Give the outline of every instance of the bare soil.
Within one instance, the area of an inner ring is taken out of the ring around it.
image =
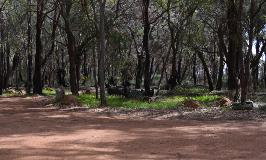
[[[44,108],[39,102],[38,98],[28,98],[14,97],[12,98],[0,98],[0,160],[114,160],[118,159],[123,160],[149,159],[162,160],[168,159],[179,160],[201,160],[205,159],[216,160],[222,159],[235,160],[259,160],[266,159],[266,120],[253,121],[203,121],[181,120],[133,120],[122,116],[104,115],[85,111],[81,112],[74,112],[60,111],[50,108]]]

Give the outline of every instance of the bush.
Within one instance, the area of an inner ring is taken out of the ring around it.
[[[20,90],[17,90],[13,88],[9,88],[5,90],[3,95],[6,96],[22,96],[26,94],[24,91],[19,89]]]

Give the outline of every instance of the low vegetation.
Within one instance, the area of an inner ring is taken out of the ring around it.
[[[113,108],[117,108],[138,109],[174,109],[178,107],[182,106],[186,99],[192,99],[197,101],[201,103],[203,107],[208,106],[209,104],[218,100],[219,96],[213,95],[194,96],[192,97],[183,96],[179,95],[180,96],[173,96],[161,98],[153,102],[144,101],[128,99],[122,97],[116,96],[107,96],[108,104],[109,107]],[[101,103],[95,97],[95,95],[89,94],[83,94],[78,97],[78,100],[84,105],[88,106],[89,108],[93,108],[97,107]]]

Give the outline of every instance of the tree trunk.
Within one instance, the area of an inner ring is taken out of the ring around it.
[[[77,87],[79,91],[80,85],[79,85],[81,74],[80,75],[81,63],[81,59],[82,53],[77,53],[80,55],[77,55],[76,60],[76,75],[77,79],[76,77],[77,81],[76,79],[77,83]]]
[[[98,87],[97,72],[97,62],[96,58],[97,60],[96,56],[95,47],[94,45],[92,52],[93,52],[93,74],[95,87],[96,93],[96,99],[100,98],[97,96],[99,96],[98,91]]]
[[[213,48],[213,54],[211,60],[212,64],[211,62],[212,66],[212,78],[214,87],[216,85],[217,85],[218,70],[218,68],[216,60],[216,43],[214,42],[213,46],[214,50]]]
[[[161,86],[160,88],[163,79],[164,77],[164,72],[166,74],[166,71],[167,63],[169,59],[171,51],[171,47],[169,47],[166,57],[162,59],[163,63],[163,66],[161,71],[161,75],[157,86],[158,90],[156,93],[156,96],[158,96],[160,91]],[[165,74],[166,80],[167,82],[167,74],[166,76]]]
[[[99,26],[100,30],[99,35],[100,48],[99,63],[99,76],[100,94],[100,105],[102,106],[106,106],[107,104],[105,92],[105,60],[106,48],[105,26],[105,14],[106,0],[101,0],[100,3],[100,22]]]
[[[218,50],[220,58],[219,61],[219,70],[217,83],[216,88],[217,90],[221,90],[223,86],[223,81],[224,67],[225,63],[224,65],[224,58],[227,57],[228,53],[227,52],[227,48],[224,41],[224,31],[222,22],[219,26],[218,31]]]
[[[2,43],[3,39],[4,30],[3,21],[2,8],[0,8],[0,95],[4,94],[3,93],[3,62],[4,56]]]
[[[266,52],[265,54],[264,57],[265,55],[264,68],[264,84],[266,89]]]
[[[182,60],[183,60],[182,56],[182,52],[183,51],[179,52],[178,62],[178,66],[177,71],[176,79],[178,83],[178,85],[181,85],[182,79]]]
[[[44,5],[44,1],[42,0],[37,0],[37,14],[36,31],[36,45],[35,62],[35,67],[33,81],[33,93],[36,94],[42,94],[42,74],[41,72],[42,68],[41,64],[42,64],[41,58],[42,60],[42,55],[43,49],[41,37],[42,33],[42,29],[44,18],[43,11]]]
[[[144,28],[143,43],[143,50],[145,54],[145,58],[144,73],[144,82],[145,94],[146,96],[150,96],[151,95],[150,86],[151,82],[150,67],[150,58],[149,43],[150,26],[149,17],[149,12],[150,0],[142,0],[143,10],[143,24]]]
[[[259,65],[258,64],[254,67],[256,68],[252,68],[252,79],[253,83],[252,81],[252,87],[254,92],[257,91],[259,83]]]
[[[77,56],[76,49],[75,38],[72,31],[70,27],[70,13],[73,3],[71,0],[62,0],[61,2],[63,7],[62,8],[62,15],[64,19],[65,25],[65,31],[67,35],[67,46],[69,58],[69,64],[70,84],[71,91],[73,95],[78,95],[78,84],[76,71],[77,63]]]
[[[171,2],[172,1],[168,0],[167,5],[167,14],[168,18],[167,21],[171,39],[170,40],[172,52],[171,70],[170,80],[169,78],[168,82],[168,86],[170,90],[174,89],[177,85],[177,79],[178,75],[177,70],[177,57],[176,38],[177,36],[172,25],[174,25],[171,22],[171,15],[170,10],[171,6]]]
[[[82,70],[83,74],[83,79],[84,77],[82,84],[83,85],[85,85],[87,81],[88,75],[89,77],[88,68],[88,54],[86,53],[84,53],[83,58]]]
[[[242,19],[241,19],[243,7],[243,0],[239,0],[235,1],[228,0],[227,21],[228,30],[229,30],[228,34],[228,38],[229,44],[227,57],[228,75],[228,89],[232,91],[236,90],[235,91],[234,101],[237,101],[239,96],[239,90],[240,90],[238,82],[240,78],[241,88],[244,87],[241,91],[244,99],[246,90],[245,85],[247,83],[244,77],[244,65],[243,58],[242,45],[243,47],[242,40]]]
[[[206,75],[207,81],[208,79],[209,90],[212,91],[214,90],[213,84],[210,72],[207,64],[205,60],[202,52],[198,51],[197,53],[198,53],[199,58],[201,61]]]
[[[192,70],[193,74],[192,72],[193,82],[194,86],[198,85],[197,84],[197,57],[196,52],[193,56],[193,72]]]
[[[68,50],[70,67],[69,69],[70,79],[70,83],[71,91],[73,95],[78,95],[78,86],[77,81],[76,66],[77,68],[76,64],[76,60],[77,56],[76,58],[75,44],[75,40],[74,36],[72,32],[68,27],[65,28],[68,28],[67,31],[67,38],[68,42],[67,46]]]
[[[227,58],[228,74],[228,89],[232,91],[236,90],[238,85],[237,84],[238,75],[239,71],[238,72],[239,66],[239,57],[237,49],[238,47],[238,36],[237,34],[238,30],[238,26],[237,7],[234,1],[228,0],[227,20],[227,24],[229,32],[228,33],[228,40],[229,42]]]
[[[216,86],[216,90],[220,91],[222,89],[223,83],[224,68],[224,60],[223,55],[224,54],[220,53],[219,65],[219,69],[218,78]]]
[[[136,76],[136,82],[135,87],[136,89],[140,89],[141,87],[142,80],[143,74],[143,54],[142,52],[137,55],[137,60],[138,58],[136,73],[137,71]]]
[[[250,27],[248,32],[249,40],[248,51],[245,57],[244,54],[242,50],[243,43],[242,30],[241,21],[243,6],[243,0],[240,0],[239,4],[238,13],[238,37],[238,43],[239,41],[238,50],[239,54],[241,55],[240,58],[241,63],[240,64],[240,69],[241,77],[240,75],[241,91],[241,102],[242,104],[246,103],[247,98],[248,94],[248,89],[250,78],[250,66],[251,62],[252,50],[254,38],[254,17],[253,19],[255,1],[253,0],[251,0],[250,11]]]
[[[58,7],[56,3],[53,5],[55,5],[55,9],[53,19],[52,31],[51,40],[51,47],[48,53],[44,58],[42,61],[42,67],[46,64],[48,59],[54,52],[56,45],[55,41],[56,39],[56,33],[59,20],[60,16],[60,14],[58,14]]]
[[[28,14],[28,19],[27,26],[28,24],[27,33],[27,39],[28,37],[27,42],[27,75],[26,92],[27,94],[31,94],[32,82],[32,46],[31,44],[32,40],[31,29],[32,31],[31,24],[31,0],[28,0],[28,5],[29,9]]]
[[[7,42],[6,45],[6,51],[5,49],[6,57],[6,73],[4,77],[3,76],[4,80],[3,89],[7,89],[9,84],[9,77],[11,76],[12,72],[10,64],[10,46],[9,42]],[[8,37],[7,36],[7,41],[8,41]]]
[[[3,76],[4,78],[3,73],[3,57],[4,59],[3,49],[1,45],[0,48],[0,95],[4,94],[3,93]],[[2,33],[0,33],[1,35],[1,39],[2,37]],[[2,27],[1,25],[0,27]]]

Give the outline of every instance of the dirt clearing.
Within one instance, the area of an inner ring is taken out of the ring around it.
[[[131,120],[121,117],[85,112],[64,112],[51,109],[43,109],[41,105],[31,98],[18,98],[0,98],[0,160],[84,160],[117,160],[155,159],[159,160],[170,159],[176,160],[181,159],[187,160],[212,159],[236,159],[259,160],[266,159],[266,121],[199,121],[177,120]]]

